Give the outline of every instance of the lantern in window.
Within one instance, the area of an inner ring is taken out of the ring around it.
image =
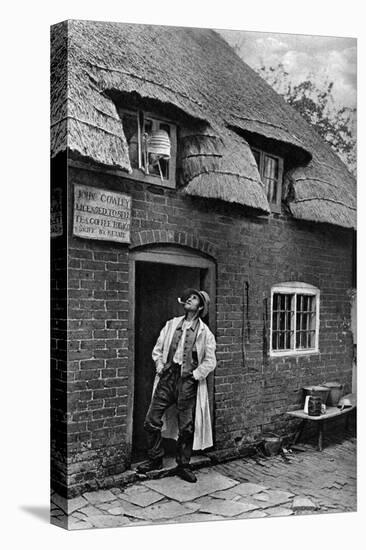
[[[170,139],[168,133],[164,130],[160,130],[153,132],[147,141],[147,150],[148,154],[154,155],[156,158],[161,159],[159,158],[170,159],[170,147],[171,149]]]
[[[152,166],[157,165],[158,167],[161,179],[163,182],[163,177],[160,162],[161,159],[168,160],[170,157],[171,145],[169,136],[166,130],[159,129],[159,130],[153,132],[150,136],[146,136],[146,169],[148,174],[149,172],[148,165]]]

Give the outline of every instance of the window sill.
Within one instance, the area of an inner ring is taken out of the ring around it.
[[[315,355],[320,355],[320,351],[316,349],[312,349],[310,350],[305,350],[287,351],[275,352],[271,351],[269,352],[269,356],[271,359],[274,358],[293,357],[297,357]]]
[[[162,181],[159,176],[152,175],[150,174],[146,174],[143,170],[139,169],[133,169],[132,173],[125,173],[123,177],[144,183],[147,183],[155,185],[166,188],[175,189],[176,187],[175,181],[171,180],[173,179],[167,180],[165,179]]]

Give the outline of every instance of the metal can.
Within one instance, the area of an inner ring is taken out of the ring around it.
[[[314,396],[310,396],[308,404],[308,415],[311,416],[320,416],[322,411],[322,401],[321,397]]]

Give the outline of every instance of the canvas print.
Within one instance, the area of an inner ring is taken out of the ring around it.
[[[72,20],[53,25],[51,34],[51,522],[59,527],[78,529],[287,516],[356,511],[356,234],[355,39]]]

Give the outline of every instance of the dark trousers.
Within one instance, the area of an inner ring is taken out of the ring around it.
[[[148,447],[147,452],[149,459],[154,460],[163,456],[164,452],[162,445],[161,429],[163,424],[162,417],[167,408],[176,403],[178,419],[178,437],[176,453],[176,461],[179,466],[188,466],[192,452],[194,430],[195,410],[197,390],[197,382],[190,372],[181,376],[181,367],[173,363],[168,369],[161,374],[158,384],[144,422],[144,429],[146,430]]]

